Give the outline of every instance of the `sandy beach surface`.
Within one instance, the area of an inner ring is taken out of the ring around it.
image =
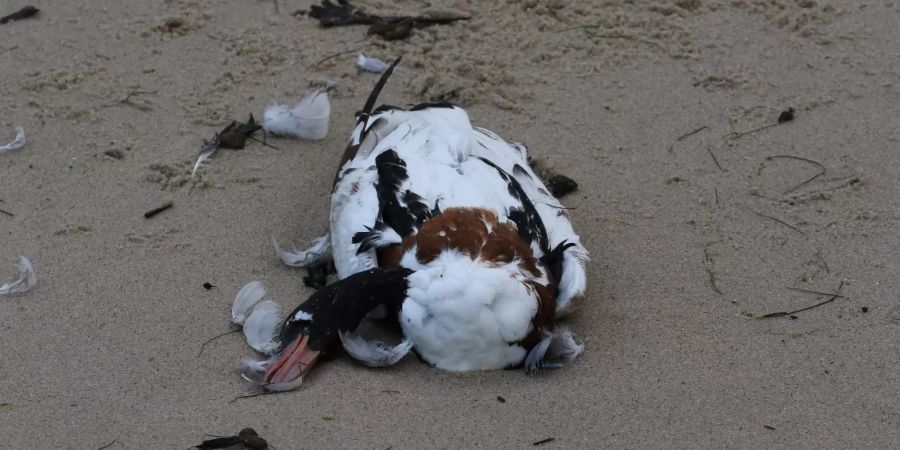
[[[0,433],[4,448],[181,449],[252,426],[277,449],[535,448],[571,448],[888,448],[900,444],[900,126],[900,3],[887,0],[850,2],[815,0],[551,0],[358,2],[371,11],[471,13],[471,20],[419,30],[405,41],[366,37],[366,27],[320,28],[307,14],[311,1],[132,0],[117,2],[44,1],[37,17],[0,26],[0,145],[12,139],[19,124],[28,132],[26,147],[0,155],[0,207],[14,216],[0,215],[0,283],[15,278],[17,255],[29,257],[40,281],[30,293],[0,297]],[[272,250],[271,238],[298,246],[326,232],[330,183],[357,112],[378,76],[354,67],[357,50],[387,60],[405,57],[380,100],[402,106],[440,98],[465,105],[474,123],[528,145],[531,154],[579,183],[581,189],[563,199],[591,255],[587,302],[566,324],[585,342],[586,352],[575,364],[530,377],[519,371],[454,374],[433,369],[410,356],[391,369],[367,369],[343,357],[321,364],[297,392],[231,401],[251,389],[236,371],[241,358],[254,355],[238,333],[219,338],[198,355],[202,342],[229,329],[230,304],[247,281],[263,280],[273,298],[289,309],[313,293],[300,281],[305,273],[282,265]],[[333,80],[331,131],[321,142],[269,137],[278,150],[252,143],[242,150],[220,150],[193,178],[189,174],[201,142],[234,119],[258,118],[272,101],[288,103]],[[803,309],[831,298],[786,287],[841,294],[833,302],[773,319],[762,315]],[[147,220],[143,212],[170,201],[175,207]],[[26,5],[3,0],[0,16]],[[776,124],[788,107],[795,109],[795,120]]]

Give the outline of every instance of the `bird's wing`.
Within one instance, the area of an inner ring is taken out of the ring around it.
[[[547,235],[547,248],[543,251],[561,257],[559,279],[555,281],[558,289],[557,300],[557,310],[558,316],[567,312],[572,308],[572,300],[582,297],[586,286],[585,264],[589,259],[588,250],[582,245],[579,235],[575,232],[566,208],[549,191],[527,162],[528,158],[526,146],[508,142],[489,130],[478,128],[473,131],[477,143],[473,148],[473,154],[490,161],[514,178],[521,189],[531,202],[539,216]],[[552,265],[553,261],[545,261],[545,265]],[[558,248],[563,252],[552,252]]]

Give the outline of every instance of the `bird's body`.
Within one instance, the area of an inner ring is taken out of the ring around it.
[[[570,223],[566,209],[552,196],[528,164],[525,146],[508,143],[490,131],[473,128],[464,109],[448,104],[424,104],[405,111],[391,106],[361,113],[335,181],[330,214],[330,246],[320,241],[319,254],[330,248],[339,281],[319,291],[286,318],[281,336],[282,352],[266,369],[265,384],[276,389],[296,387],[294,381],[307,372],[320,351],[340,337],[349,354],[369,365],[391,365],[412,348],[426,361],[439,368],[456,371],[508,368],[524,365],[529,371],[574,359],[582,350],[568,331],[555,326],[556,318],[569,311],[585,291],[587,253]],[[364,316],[381,305],[398,317],[405,340],[395,348],[365,341],[353,333]],[[311,253],[283,254],[283,260],[298,265],[312,261],[316,255]]]

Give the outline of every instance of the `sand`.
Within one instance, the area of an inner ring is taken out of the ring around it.
[[[210,434],[225,435],[250,426],[277,448],[525,448],[552,436],[541,448],[864,448],[885,448],[900,443],[900,235],[900,157],[896,119],[900,115],[899,4],[889,1],[860,2],[771,0],[593,1],[404,2],[399,10],[439,8],[472,13],[472,21],[422,30],[403,42],[367,38],[362,27],[322,29],[302,13],[311,2],[239,0],[173,0],[109,2],[44,2],[37,18],[0,26],[0,141],[14,138],[16,124],[28,130],[27,147],[0,156],[0,207],[16,216],[0,215],[0,279],[14,278],[17,254],[30,257],[40,281],[28,294],[0,297],[0,431],[6,448],[188,448]],[[381,100],[402,106],[439,98],[464,104],[475,124],[528,144],[531,153],[581,185],[565,202],[592,257],[586,306],[566,323],[586,344],[587,352],[573,365],[531,377],[517,371],[458,374],[437,371],[410,357],[388,370],[367,369],[342,357],[321,365],[302,388],[295,392],[229,402],[250,389],[235,371],[239,360],[253,354],[237,333],[212,342],[199,357],[200,343],[228,329],[230,303],[244,283],[261,279],[277,301],[290,308],[312,293],[301,283],[303,272],[280,265],[271,248],[270,237],[299,245],[325,232],[330,180],[358,110],[377,76],[354,68],[355,49],[383,59],[405,56]],[[272,138],[279,151],[255,143],[240,151],[222,150],[193,179],[188,175],[200,142],[232,120],[257,115],[272,101],[289,102],[332,79],[332,130],[322,142]],[[787,288],[842,292],[835,301],[790,317],[759,319],[763,314],[804,308],[827,298]],[[791,106],[797,119],[738,138],[733,135],[773,123]],[[169,201],[176,206],[149,220],[142,213]],[[0,1],[2,15],[24,5]]]

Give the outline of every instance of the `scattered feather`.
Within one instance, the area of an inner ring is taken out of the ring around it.
[[[8,151],[15,150],[21,148],[26,144],[26,139],[24,127],[18,126],[14,129],[16,129],[16,136],[14,140],[7,144],[0,147],[0,154],[4,153]]]
[[[259,360],[251,358],[246,358],[241,361],[241,372],[245,374],[257,374],[264,373],[271,365],[274,361],[274,358],[263,360]]]
[[[241,360],[240,369],[241,377],[255,386],[261,386],[265,384],[264,379],[265,372],[269,369],[276,359],[276,355],[264,360],[259,360],[251,358],[245,358]]]
[[[550,368],[557,368],[561,367],[565,364],[574,361],[584,350],[584,345],[576,342],[570,330],[564,327],[561,327],[551,333],[546,333],[544,339],[537,344],[528,354],[525,361],[525,369],[528,374],[535,374],[539,369]]]
[[[19,276],[17,280],[13,282],[0,285],[0,295],[26,293],[34,287],[37,281],[32,265],[28,259],[23,256],[19,256],[18,261]]]
[[[265,289],[261,282],[257,281],[253,281],[245,285],[238,293],[234,301],[232,309],[232,322],[239,326],[243,326],[253,307],[265,297]]]
[[[268,132],[275,134],[295,136],[307,140],[319,140],[325,138],[329,128],[331,107],[326,89],[317,89],[308,94],[298,103],[294,107],[289,109],[287,105],[274,104],[268,107],[264,114],[263,128]]]
[[[248,345],[257,351],[264,354],[270,354],[279,350],[278,334],[282,319],[279,305],[271,300],[264,300],[256,304],[249,316],[244,323],[243,330]]]
[[[358,67],[365,71],[376,73],[381,73],[385,72],[389,68],[389,64],[377,58],[367,57],[363,54],[359,53],[356,63]]]
[[[329,235],[326,235],[316,238],[307,249],[303,250],[286,251],[281,248],[273,236],[273,245],[276,252],[284,264],[293,267],[305,267],[312,264],[317,261],[328,253],[330,248],[330,244]]]
[[[201,164],[211,157],[213,153],[214,153],[218,150],[219,146],[218,136],[215,136],[211,139],[204,139],[199,153],[198,158],[193,168],[191,176],[194,176]]]
[[[241,367],[241,377],[256,387],[261,387],[267,391],[274,392],[280,392],[293,390],[301,386],[303,381],[303,375],[292,381],[281,383],[266,383],[264,377],[266,372],[276,360],[278,356],[274,356],[265,360],[256,360],[249,358],[242,360]]]
[[[210,139],[204,139],[196,162],[192,171],[192,176],[194,176],[201,164],[211,157],[219,148],[236,149],[243,149],[247,141],[251,136],[263,127],[256,123],[252,113],[246,123],[233,121]]]
[[[349,355],[363,364],[370,367],[385,367],[395,364],[407,354],[409,353],[413,345],[410,340],[405,339],[397,345],[392,347],[385,344],[379,341],[368,341],[358,334],[354,333],[345,333],[341,330],[339,334],[343,347]]]

